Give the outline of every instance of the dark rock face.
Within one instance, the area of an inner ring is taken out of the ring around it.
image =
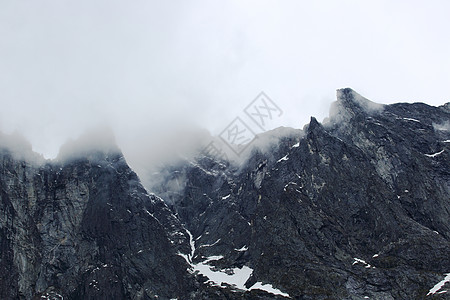
[[[448,105],[433,107],[423,104],[398,104],[382,106],[368,101],[349,89],[338,90],[338,100],[334,105],[330,119],[322,125],[312,118],[303,135],[285,137],[267,153],[255,151],[246,163],[238,169],[208,157],[200,158],[197,162],[169,168],[167,183],[176,180],[183,182],[181,192],[171,194],[172,209],[192,233],[195,241],[194,262],[201,262],[207,257],[220,255],[224,257],[209,264],[221,269],[248,266],[254,270],[246,284],[248,288],[257,282],[267,283],[297,299],[447,299],[450,293],[427,294],[450,270],[450,166],[449,162],[450,116]],[[162,185],[157,192],[165,196],[170,193],[170,187]],[[449,288],[448,283],[441,291]]]
[[[176,252],[183,248],[184,230],[160,198],[146,194],[135,173],[128,167],[121,153],[95,154],[87,158],[74,160],[63,164],[52,163],[36,166],[28,162],[15,160],[5,149],[0,155],[1,192],[0,207],[0,299],[28,299],[44,297],[51,299],[149,299],[158,297],[165,299],[186,296],[193,288],[193,283],[186,271],[187,264]]]
[[[261,151],[256,149],[240,167],[212,157],[201,156],[195,161],[165,167],[163,184],[152,188],[162,199],[146,191],[119,151],[112,149],[88,152],[64,162],[40,162],[29,146],[26,155],[14,155],[11,150],[23,147],[0,137],[0,299],[148,299],[284,299],[288,296],[293,299],[450,299],[449,282],[436,293],[428,293],[450,270],[450,114],[449,103],[435,108],[424,104],[396,104],[383,106],[371,102],[349,89],[338,90],[338,100],[333,105],[330,119],[321,125],[314,117],[304,130],[292,131]]]

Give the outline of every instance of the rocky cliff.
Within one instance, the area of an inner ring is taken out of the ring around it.
[[[45,161],[30,150],[17,154],[17,145],[0,135],[0,299],[338,299],[450,299],[450,271],[450,104],[434,107],[419,103],[382,105],[371,102],[350,89],[341,89],[328,118],[322,124],[313,118],[303,130],[273,131],[262,135],[278,137],[275,141],[261,149],[256,146],[245,161],[240,164],[201,154],[195,159],[164,166],[159,175],[158,185],[147,187],[157,195],[148,193],[116,147],[110,147],[69,155],[59,160]]]
[[[140,183],[136,175],[128,166],[123,156],[118,150],[109,153],[93,152],[83,158],[78,158],[61,163],[49,162],[39,165],[26,160],[17,160],[10,151],[3,149],[0,153],[0,299],[30,299],[34,298],[63,299],[147,299],[159,297],[164,299],[184,296],[193,288],[192,281],[186,274],[187,263],[176,253],[182,245],[179,237],[185,234],[178,221],[167,208],[161,199],[147,193]]]
[[[159,193],[173,202],[172,209],[192,233],[195,243],[194,266],[214,266],[216,271],[224,273],[246,267],[253,269],[244,287],[264,286],[276,294],[302,299],[442,299],[449,297],[449,283],[434,293],[429,291],[450,272],[450,223],[449,104],[435,108],[421,103],[409,104],[380,105],[365,99],[350,89],[338,90],[338,98],[331,109],[330,118],[320,125],[313,117],[303,131],[282,138],[267,151],[254,150],[248,161],[242,166],[235,167],[217,159],[201,156],[197,161],[169,167],[167,183],[182,182],[182,192],[170,193],[170,188],[156,187]],[[225,284],[231,277],[225,276],[212,281]],[[215,276],[206,270],[205,275]]]

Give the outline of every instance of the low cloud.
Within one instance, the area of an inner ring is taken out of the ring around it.
[[[329,111],[329,117],[325,118],[323,122],[325,126],[331,125],[337,123],[346,122],[350,120],[354,115],[361,111],[370,115],[375,113],[380,112],[384,109],[384,105],[382,104],[371,101],[352,90],[348,88],[343,89],[338,89],[336,93],[337,99],[335,102],[331,103]]]
[[[61,146],[59,153],[55,161],[61,162],[65,162],[81,158],[89,158],[96,154],[110,154],[121,153],[117,145],[113,131],[107,127],[97,127],[87,131],[75,140],[71,139],[69,140]]]
[[[43,156],[32,151],[32,145],[23,135],[18,132],[14,132],[11,134],[5,134],[0,131],[0,151],[3,151],[12,155],[14,159],[19,160],[26,161],[30,163],[39,165],[45,162],[45,160]]]

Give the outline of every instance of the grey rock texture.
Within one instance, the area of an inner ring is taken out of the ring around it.
[[[280,137],[260,150],[255,149],[239,167],[227,161],[201,155],[194,161],[185,161],[165,167],[160,173],[162,184],[152,187],[153,195],[147,192],[118,149],[101,141],[99,151],[71,144],[63,161],[46,161],[34,153],[26,142],[0,135],[0,299],[283,299],[287,297],[256,289],[249,289],[260,284],[268,284],[295,299],[450,299],[450,283],[445,284],[437,293],[428,292],[450,272],[450,104],[434,107],[419,103],[380,105],[365,99],[350,89],[341,89],[331,109],[330,118],[321,124],[315,118],[302,130],[288,130],[264,133]],[[225,283],[220,286],[212,284],[198,268],[208,259],[208,271],[232,274],[238,269],[251,268],[243,289]],[[90,149],[72,157],[73,149]]]
[[[16,160],[8,150],[3,149],[0,154],[0,299],[31,299],[43,297],[71,299],[145,299],[185,297],[194,287],[192,278],[186,275],[187,264],[176,252],[183,248],[182,241],[185,233],[179,223],[161,199],[147,193],[140,183],[135,173],[130,169],[119,151],[109,153],[95,152],[84,158],[75,159],[64,163],[50,162],[39,166],[25,160]]]
[[[249,266],[255,270],[247,283],[248,288],[257,281],[270,284],[297,299],[449,299],[450,292],[427,295],[430,289],[450,272],[450,223],[449,104],[434,108],[422,103],[406,104],[380,105],[365,99],[350,89],[338,90],[338,100],[333,105],[330,118],[321,125],[314,117],[299,135],[283,137],[270,151],[254,151],[247,162],[238,168],[212,157],[201,157],[195,162],[190,162],[166,168],[167,182],[178,181],[177,193],[171,193],[170,185],[158,187],[156,192],[164,197],[170,196],[173,210],[195,237],[194,263],[211,256],[225,256],[212,264],[218,268]],[[449,283],[439,291],[450,289]],[[246,251],[236,251],[245,246]]]

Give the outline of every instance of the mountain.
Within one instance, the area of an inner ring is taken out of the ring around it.
[[[382,105],[371,102],[350,89],[338,90],[337,100],[332,106],[330,118],[321,125],[314,117],[303,131],[283,137],[267,151],[255,149],[243,165],[235,167],[227,162],[209,157],[200,157],[196,162],[187,162],[165,168],[166,184],[154,188],[156,193],[170,200],[172,210],[192,234],[194,242],[193,267],[213,266],[225,273],[230,270],[252,269],[251,275],[244,287],[249,288],[256,283],[296,299],[447,299],[450,293],[428,293],[450,270],[450,188],[449,146],[450,103],[436,108],[422,103]],[[215,283],[234,279],[225,275]],[[276,131],[264,135],[279,135]],[[206,270],[205,275],[215,276]]]
[[[63,147],[57,160],[48,161],[31,151],[31,146],[20,137],[0,136],[0,299],[321,299],[450,299],[450,271],[450,175],[449,158],[450,126],[450,103],[435,108],[423,103],[382,105],[369,101],[350,89],[340,89],[330,111],[330,117],[321,124],[314,118],[301,130],[281,128],[262,134],[245,160],[239,163],[199,153],[196,159],[187,159],[162,167],[154,184],[144,188],[109,134],[102,131],[99,138],[87,138],[72,142]]]
[[[4,149],[0,153],[0,189],[0,299],[93,299],[149,299],[157,295],[163,298],[182,296],[194,288],[193,282],[186,274],[186,263],[177,253],[180,231],[184,230],[161,199],[147,193],[140,183],[138,177],[129,167],[119,149],[108,152],[91,152],[87,157],[70,159],[62,163],[50,162],[38,165],[26,160],[16,160],[10,150]]]

